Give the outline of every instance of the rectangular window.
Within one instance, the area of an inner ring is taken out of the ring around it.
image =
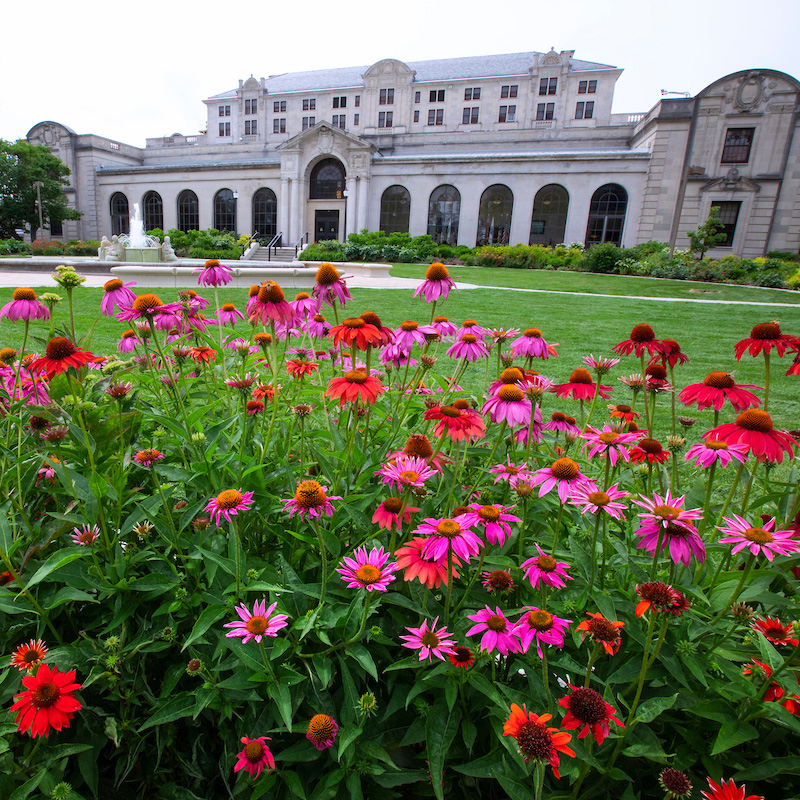
[[[347,104],[347,96],[342,96],[338,97],[333,97],[333,108],[345,108]]]
[[[579,82],[578,94],[592,93],[596,93],[597,81],[595,80],[588,81],[584,80]]]
[[[554,103],[541,103],[537,105],[536,119],[537,121],[548,120],[552,120],[554,116]]]
[[[305,111],[311,110],[309,108],[309,99],[303,99],[302,104],[302,110]]]
[[[218,107],[219,115],[220,117],[224,117],[224,106],[220,106]]]
[[[445,89],[439,90],[430,90],[429,97],[429,102],[444,102],[445,98]]]
[[[257,135],[257,120],[245,120],[245,135]]]
[[[721,163],[744,164],[748,163],[752,144],[754,136],[755,128],[729,128],[726,132],[725,142],[722,154]]]
[[[414,103],[418,105],[421,101],[421,93],[420,91],[416,91],[414,97]]]
[[[222,137],[231,136],[230,122],[226,122],[224,123],[219,123],[219,136]]]
[[[316,109],[316,98],[309,98],[303,100],[303,111],[308,111]]]
[[[226,105],[225,108],[225,115],[226,117],[231,115],[231,107],[230,105]]]
[[[430,109],[428,112],[428,125],[443,125],[443,119],[444,109]]]
[[[286,113],[286,101],[273,101],[273,113]]]
[[[355,95],[354,100],[354,104],[356,108],[360,108],[360,95]]]
[[[353,125],[357,127],[358,125],[359,127],[360,114],[356,113],[353,118]]]
[[[392,105],[394,101],[394,89],[381,89],[379,92],[379,105]]]
[[[518,85],[503,85],[501,88],[501,98],[516,98],[518,95]]]
[[[499,113],[498,122],[502,123],[515,121],[516,109],[516,105],[501,105],[499,108]]]
[[[379,112],[379,119],[378,128],[389,128],[393,127],[393,112],[389,111],[390,112]]]
[[[540,78],[539,95],[555,95],[557,90],[557,77],[550,78]]]
[[[334,127],[338,127],[341,129],[345,129],[346,123],[346,115],[333,115],[332,119],[332,123]]]
[[[479,107],[472,107],[470,108],[464,108],[462,115],[462,124],[478,124],[479,120]]]
[[[593,118],[594,101],[588,101],[586,102],[582,101],[577,103],[575,117],[577,119],[589,119]]]
[[[594,101],[587,101],[585,105],[585,113],[584,118],[589,119],[593,118]]]
[[[596,93],[597,85],[597,80],[592,80],[588,81],[588,93]]]
[[[419,122],[419,110],[414,110],[413,120],[415,123]]]
[[[257,100],[249,100],[245,99],[245,115],[255,115],[257,112]]]
[[[720,201],[711,203],[711,208],[717,208],[719,213],[719,219],[724,227],[724,232],[728,238],[717,247],[732,247],[737,223],[741,205],[742,202]]]
[[[316,118],[312,117],[304,116],[302,119],[302,130],[304,131],[311,127],[316,123],[312,121]]]
[[[501,105],[499,108],[499,113],[498,122],[502,123],[506,122],[508,105]]]
[[[465,89],[464,98],[465,101],[476,100],[480,100],[481,91],[481,87],[474,87]]]
[[[282,118],[278,119],[273,119],[273,133],[286,133],[286,119]]]

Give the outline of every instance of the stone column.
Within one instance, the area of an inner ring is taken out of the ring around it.
[[[357,220],[358,184],[361,182],[354,178],[347,177],[345,180],[345,189],[347,192],[345,213],[346,223],[343,234],[343,241],[346,241],[348,234],[354,231]]]
[[[278,223],[277,228],[278,232],[283,232],[284,245],[288,244],[290,215],[289,206],[289,200],[290,184],[289,179],[281,177],[281,182],[279,202]]]
[[[313,241],[313,235],[308,226],[307,213],[308,183],[308,179],[299,179],[294,182],[294,196],[296,203],[296,215],[297,234],[295,237],[293,243],[307,232],[309,233],[309,239]]]
[[[370,179],[362,176],[358,182],[358,199],[357,222],[357,226],[355,230],[358,231],[369,227],[368,215],[368,211],[370,184]]]

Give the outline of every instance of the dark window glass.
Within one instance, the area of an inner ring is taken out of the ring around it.
[[[355,95],[354,102],[355,107],[358,108],[360,107],[360,95]]]
[[[456,188],[450,185],[443,185],[436,188],[431,194],[429,201],[428,222],[427,233],[439,244],[457,245],[460,211],[460,193]]]
[[[557,92],[557,81],[558,81],[557,77],[553,77],[549,79],[548,95],[555,95]]]
[[[467,101],[471,101],[472,99],[472,91],[474,91],[470,88],[466,88],[464,92],[464,100]]]
[[[592,80],[588,81],[588,93],[596,93],[597,84],[597,80]]]
[[[401,233],[408,233],[409,229],[410,205],[410,194],[404,186],[394,185],[386,189],[382,196],[380,214],[380,230],[388,234],[396,232]]]
[[[379,120],[378,127],[383,128],[391,128],[393,125],[393,112],[379,112]]]
[[[472,99],[475,100],[479,100],[481,96],[481,88],[473,88],[473,95]]]
[[[594,101],[588,101],[586,102],[584,118],[589,119],[593,118]]]
[[[584,119],[585,106],[586,105],[584,101],[580,101],[576,105],[575,119]]]
[[[509,240],[513,205],[513,194],[507,186],[501,184],[497,184],[487,188],[483,193],[480,200],[478,225],[476,239],[478,245],[495,244],[507,244]]]
[[[219,106],[218,108],[219,116],[222,117],[224,116],[224,106]]]
[[[470,116],[470,108],[465,108],[463,109],[462,118],[462,124],[469,124]]]
[[[117,235],[126,234],[130,232],[129,206],[127,197],[122,192],[116,192],[111,196],[110,201],[111,229],[113,235]]]
[[[622,234],[628,199],[627,192],[620,186],[616,184],[608,184],[601,187],[593,194],[590,207],[585,245],[589,247],[600,242],[611,242],[620,246],[622,239]]]
[[[245,135],[257,135],[257,120],[245,120]]]
[[[501,105],[499,108],[499,113],[498,122],[502,123],[506,122],[507,110],[508,109],[507,105]]]
[[[518,85],[510,85],[509,88],[509,97],[514,98],[518,97]]]
[[[163,229],[163,204],[161,196],[156,191],[149,191],[144,196],[142,205],[143,205],[144,224],[145,230],[152,230],[156,228]]]
[[[508,105],[508,113],[507,122],[514,122],[516,117],[516,105]]]
[[[52,217],[49,221],[50,231],[50,236],[63,236],[63,228],[62,221]]]
[[[755,128],[727,128],[721,163],[737,163],[744,164],[748,163],[753,140],[754,136]]]
[[[215,194],[214,203],[214,223],[213,227],[222,232],[236,233],[236,200],[231,190],[227,189],[222,189]]]
[[[269,238],[270,239],[276,235],[277,231],[277,199],[275,194],[270,188],[262,188],[257,191],[253,198],[253,218],[254,232],[257,232],[259,237]]]
[[[504,85],[502,86],[501,87],[501,98],[508,98],[509,96],[509,87],[508,85]]]
[[[539,95],[547,95],[548,91],[548,78],[541,78],[540,81],[539,91]]]
[[[286,101],[273,101],[273,113],[286,113]]]
[[[719,247],[732,247],[739,214],[741,206],[741,202],[725,201],[711,203],[711,208],[717,208],[720,223],[722,223],[726,237],[725,241],[717,245]]]
[[[478,124],[479,118],[478,120],[479,114],[479,107],[472,107],[471,112],[470,120],[470,124]]]
[[[419,110],[414,110],[413,119],[414,123],[419,122]]]
[[[353,118],[353,123],[354,127],[359,125],[359,121],[360,115],[356,113]]]
[[[579,81],[579,85],[578,92],[580,94],[585,94],[587,91],[587,81],[583,80],[585,81]]]
[[[428,119],[427,124],[430,126],[434,125],[435,119],[435,110],[433,109],[429,109],[428,114]]]
[[[281,118],[279,119],[273,119],[273,133],[286,133],[286,118]]]
[[[432,102],[436,102],[437,93],[436,90],[430,90],[429,95],[429,102],[434,103]]]
[[[197,196],[192,190],[184,190],[179,194],[177,202],[178,210],[178,227],[180,231],[199,230],[199,205]]]
[[[541,103],[537,105],[536,118],[537,121],[541,121],[545,119],[545,114],[546,104]]]
[[[530,245],[536,244],[553,246],[563,243],[564,239],[569,201],[568,193],[561,185],[551,184],[544,187],[537,192],[534,201],[529,240]]]
[[[414,100],[415,104],[417,104],[421,102],[421,93],[420,91],[416,91],[414,96]]]
[[[310,177],[310,199],[340,199],[345,188],[345,171],[341,162],[333,158],[327,158],[319,162],[312,170]]]

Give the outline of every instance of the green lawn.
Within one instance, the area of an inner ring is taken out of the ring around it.
[[[549,270],[532,270],[455,266],[448,268],[454,280],[481,285],[591,294],[605,294],[635,297],[668,297],[769,303],[774,302],[800,304],[800,292],[794,291],[662,279]],[[393,277],[423,278],[427,265],[395,264],[391,272]]]

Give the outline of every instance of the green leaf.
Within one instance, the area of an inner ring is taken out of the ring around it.
[[[454,677],[445,681],[445,697],[449,711],[452,711],[454,705],[458,694],[458,686]]]
[[[463,740],[468,750],[471,753],[477,734],[477,726],[470,720],[464,717],[461,728]]]
[[[151,727],[168,723],[191,715],[194,709],[195,703],[195,698],[193,694],[191,695],[180,695],[168,701],[155,712],[143,725],[139,727],[138,732],[141,732]]]
[[[676,701],[678,696],[677,693],[668,697],[655,697],[648,700],[641,704],[636,714],[636,718],[639,722],[648,723],[652,721],[664,711],[672,707]]]
[[[299,777],[293,769],[288,769],[286,770],[282,770],[281,776],[283,780],[295,796],[306,800],[306,795]]]
[[[514,777],[501,773],[497,773],[497,779],[505,791],[510,800],[534,800],[534,794],[531,788]]]
[[[753,726],[747,723],[737,720],[729,720],[724,722],[715,741],[712,749],[710,755],[714,756],[744,742],[757,738],[759,735],[758,730]]]
[[[99,603],[97,598],[83,591],[73,587],[62,587],[56,594],[51,602],[47,606],[47,610],[51,610],[56,607],[69,602],[94,603]]]
[[[98,500],[100,500],[109,494],[109,488],[110,488],[105,478],[95,472],[93,472],[89,480],[89,486],[92,493]]]
[[[185,650],[187,647],[203,635],[211,626],[225,615],[227,609],[226,606],[214,604],[207,607],[199,616],[189,636],[185,641],[181,651]]]
[[[279,712],[286,727],[288,732],[292,733],[292,705],[290,692],[288,686],[279,684],[273,684],[267,688],[269,696],[273,699],[278,707]]]
[[[338,758],[337,760],[341,762],[342,757],[352,743],[360,736],[363,731],[362,727],[354,726],[349,726],[338,736]]]
[[[433,789],[438,800],[444,800],[444,794],[442,784],[444,761],[460,724],[461,718],[460,710],[451,710],[442,705],[437,705],[429,710],[426,720],[426,730],[427,752]]]
[[[377,669],[373,659],[368,650],[362,644],[356,644],[347,648],[346,652],[360,664],[376,681],[378,677]]]
[[[37,788],[47,774],[47,768],[43,767],[31,778],[15,790],[7,800],[24,800],[29,797],[32,792],[37,789]]]
[[[485,778],[494,778],[499,770],[502,766],[503,758],[503,753],[498,747],[488,754],[461,765],[453,765],[452,769],[462,774],[474,777]]]
[[[34,575],[28,580],[26,585],[28,589],[36,585],[57,570],[78,559],[88,556],[88,548],[84,548],[80,551],[65,549],[60,550],[54,553],[42,564]]]
[[[770,758],[762,762],[739,771],[732,776],[736,781],[747,780],[760,780],[773,777],[779,774],[785,773],[794,774],[800,774],[800,757],[793,757],[774,758]]]

